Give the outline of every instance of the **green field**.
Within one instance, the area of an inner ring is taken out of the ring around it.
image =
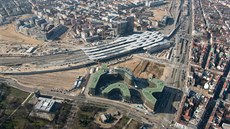
[[[115,126],[110,129],[121,129],[126,125],[130,118],[126,117],[128,116],[123,116]]]
[[[126,129],[139,129],[140,128],[142,124],[139,122],[135,120],[132,120],[129,124]]]
[[[48,123],[48,122],[44,120],[34,119],[33,118],[31,119],[28,117],[33,107],[33,105],[27,103],[28,101],[24,104],[24,106],[21,105],[24,100],[29,96],[29,93],[17,89],[6,85],[7,84],[1,83],[0,84],[0,93],[2,93],[4,94],[1,94],[0,105],[0,128],[3,129],[25,129],[29,128],[34,129],[39,129]],[[18,110],[10,117],[9,117],[11,113],[15,111],[18,107]],[[30,98],[32,97],[31,95]]]
[[[50,122],[46,120],[41,119],[28,116],[33,109],[33,105],[27,102],[33,97],[33,93],[30,97],[29,93],[10,87],[5,84],[0,83],[0,111],[0,129],[39,129],[47,125],[54,128],[58,127],[62,128],[64,125],[68,116],[71,106],[70,104],[63,103],[60,108],[56,113],[55,111],[56,116],[54,120],[55,121]],[[24,105],[21,105],[22,103],[29,95],[29,98]],[[19,109],[10,117],[9,117],[11,113],[15,111],[15,109]],[[5,92],[4,93],[4,94],[1,93]]]
[[[97,107],[93,106],[89,106],[85,105],[84,106],[80,106],[80,108],[78,110],[76,118],[75,118],[72,126],[71,129],[98,129],[99,127],[99,125],[95,124],[97,123],[94,123],[95,118],[93,117],[99,112],[103,112],[107,110],[104,108]]]
[[[17,89],[10,87],[9,87],[4,84],[0,84],[0,91],[5,92],[4,96],[3,94],[3,98],[4,99],[0,100],[0,103],[1,109],[4,109],[4,113],[7,115],[10,115],[16,108],[20,106],[22,102],[26,99],[29,94],[29,93],[21,91]]]
[[[1,93],[0,108],[1,112],[0,113],[0,123],[3,125],[0,128],[15,128],[15,127],[19,128],[23,128],[26,120],[23,118],[26,117],[28,113],[26,108],[25,107],[21,107],[21,103],[26,99],[29,94],[29,93],[10,87],[5,84],[1,83],[0,86],[0,90],[2,94]],[[11,117],[8,119],[7,119],[12,112],[18,108],[17,112]]]

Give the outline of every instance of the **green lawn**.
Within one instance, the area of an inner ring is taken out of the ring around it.
[[[22,102],[26,99],[29,94],[29,93],[16,89],[12,87],[10,87],[5,84],[0,84],[0,90],[5,92],[3,99],[1,99],[0,104],[2,112],[2,114],[0,118],[0,123],[4,122],[3,123],[3,127],[0,127],[0,128],[4,128],[8,129],[15,128],[20,129],[24,128],[26,121],[25,117],[26,118],[29,112],[25,107],[21,107],[20,106]],[[6,120],[13,111],[18,108],[19,106],[20,108],[17,111],[10,119]]]
[[[47,125],[51,125],[49,126],[56,128],[58,124],[61,129],[60,125],[63,127],[67,118],[71,105],[67,104],[63,104],[61,109],[56,112],[56,118],[54,121],[50,122],[46,120],[41,119],[28,116],[33,109],[33,105],[27,102],[34,96],[33,93],[30,97],[29,93],[10,87],[0,83],[0,91],[5,91],[4,98],[3,96],[1,100],[0,98],[0,124],[3,123],[0,126],[0,129],[39,129]],[[12,112],[18,108],[18,110],[8,119],[7,119]],[[29,96],[29,97],[29,98],[24,104],[22,107],[21,103]]]
[[[132,120],[129,124],[126,129],[139,129],[140,128],[142,124],[139,122],[135,120]]]
[[[119,121],[114,127],[111,128],[113,129],[121,129],[126,125],[130,118],[126,116],[123,116]]]
[[[1,107],[4,109],[5,109],[5,114],[8,115],[12,113],[17,107],[21,105],[22,102],[26,99],[29,94],[29,93],[23,91],[10,87],[9,87],[4,84],[0,84],[0,89],[4,89],[6,93],[5,94],[6,97],[2,100],[0,102]]]
[[[78,110],[76,118],[75,118],[73,126],[72,125],[71,129],[95,129],[99,127],[96,123],[92,122],[94,121],[94,117],[96,113],[103,111],[107,110],[106,109],[93,106],[80,106],[79,110]]]

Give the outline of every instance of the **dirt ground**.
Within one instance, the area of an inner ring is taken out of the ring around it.
[[[117,64],[114,66],[126,67],[128,68],[133,72],[136,77],[148,79],[146,78],[151,77],[157,78],[163,80],[165,80],[169,71],[168,67],[167,67],[163,65],[152,62],[147,61],[138,59],[137,58],[133,58],[135,59],[132,59],[128,61]]]
[[[26,75],[8,76],[11,78],[15,79],[20,83],[25,86],[32,87],[50,88],[65,89],[69,89],[72,87],[77,76],[83,76],[87,73],[87,69],[86,68],[82,68],[82,69],[67,71],[51,73],[41,74],[30,75]],[[169,67],[167,67],[163,65],[152,62],[147,61],[136,58],[132,59],[112,66],[111,67],[121,66],[119,67],[126,67],[130,69],[133,72],[136,77],[143,78],[154,77],[165,81],[170,72]],[[7,68],[2,67],[2,71],[3,70]],[[31,70],[34,68],[30,69]]]
[[[16,32],[15,29],[14,25],[13,23],[8,25],[2,26],[0,28],[0,44],[2,44],[1,40],[2,41],[7,41],[8,44],[24,44],[39,45],[44,44],[44,42],[28,37],[22,34]]]
[[[54,88],[61,89],[71,89],[74,84],[75,81],[77,76],[84,76],[86,73],[87,72],[86,69],[81,69],[77,70],[74,70],[62,72],[50,73],[45,74],[29,75],[11,76],[10,77],[15,79],[20,83],[25,86],[32,87],[50,88],[50,89]]]
[[[167,15],[167,10],[165,9],[156,9],[152,10],[152,11],[154,15],[154,17],[151,17],[152,20],[161,21],[162,18],[166,15]]]
[[[79,43],[81,42],[77,39],[66,38],[62,40],[53,41],[45,42],[36,39],[30,38],[32,37],[27,36],[15,31],[15,28],[14,23],[3,26],[0,26],[0,46],[1,44],[0,50],[0,54],[20,55],[22,55],[29,54],[25,52],[31,47],[35,47],[37,48],[35,52],[33,54],[39,55],[48,54],[55,51],[59,51],[74,50],[79,49],[85,45],[81,43]]]
[[[139,122],[135,120],[130,121],[132,122],[127,126],[127,129],[139,129],[140,128],[142,124]]]
[[[100,117],[102,114],[106,113],[110,113],[111,115],[116,114],[117,114],[117,110],[113,108],[110,108],[108,109],[104,112],[98,112],[95,116],[95,123],[99,124],[101,128],[106,128],[106,129],[110,128],[118,122],[123,116],[123,115],[118,116],[118,115],[114,118],[118,119],[116,120],[112,123],[105,123],[101,122]]]

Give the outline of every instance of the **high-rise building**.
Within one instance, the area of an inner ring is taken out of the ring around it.
[[[119,35],[125,35],[127,31],[127,26],[128,22],[126,21],[120,21],[119,23],[118,21],[116,27],[117,29],[116,33],[117,32],[116,34]]]
[[[132,16],[128,16],[130,17],[127,17],[126,21],[128,22],[127,25],[127,29],[126,29],[128,34],[132,34],[134,30],[134,17]]]
[[[115,23],[116,33],[118,35],[123,35],[132,34],[134,30],[134,17],[132,16],[127,17],[126,19]]]

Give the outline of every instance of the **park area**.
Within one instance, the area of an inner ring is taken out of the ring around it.
[[[29,93],[21,91],[17,89],[10,87],[3,83],[0,83],[0,128],[4,128],[11,129],[15,127],[22,128],[23,128],[26,122],[26,118],[28,113],[29,105],[21,106],[23,102],[29,95]]]
[[[77,114],[72,126],[71,129],[105,129],[103,128],[110,129],[121,129],[124,127],[126,127],[126,129],[138,129],[140,128],[142,124],[139,122],[119,113],[116,112],[118,112],[116,109],[112,108],[107,108],[109,107],[103,108],[99,107],[95,105],[83,105],[79,106]],[[106,123],[100,122],[100,115],[105,113],[115,114],[117,115],[113,115],[112,114],[113,118],[110,122]]]
[[[72,105],[64,103],[61,106],[56,112],[54,112],[55,117],[53,121],[49,121],[44,119],[41,119],[36,117],[32,117],[29,115],[34,109],[34,105],[35,104],[31,103],[31,100],[37,99],[36,98],[33,93],[28,93],[14,88],[7,85],[8,84],[2,83],[0,81],[0,129],[39,129],[45,127],[49,127],[53,128],[60,127],[64,127],[65,123],[71,107]]]

